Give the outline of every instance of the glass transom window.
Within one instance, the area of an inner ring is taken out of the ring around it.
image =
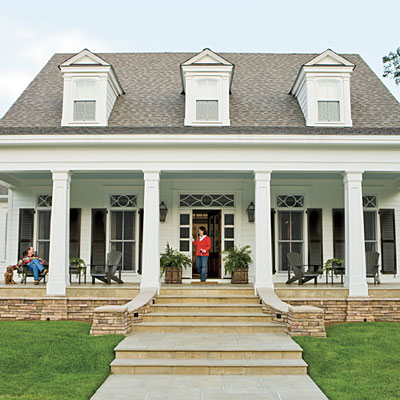
[[[304,196],[302,195],[278,195],[277,198],[277,207],[280,208],[303,208],[304,206]]]
[[[234,207],[234,194],[180,194],[180,206],[183,207]]]

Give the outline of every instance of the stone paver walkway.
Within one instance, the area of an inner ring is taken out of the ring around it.
[[[227,375],[110,375],[91,400],[326,400],[328,399],[308,375],[280,375],[258,376]]]

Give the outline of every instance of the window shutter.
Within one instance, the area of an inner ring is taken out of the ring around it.
[[[80,244],[81,222],[81,209],[74,209],[70,209],[70,258],[80,258]]]
[[[323,256],[322,237],[323,233],[322,228],[322,209],[307,209],[308,229],[308,261],[309,265],[323,265]]]
[[[397,269],[396,254],[396,245],[395,222],[395,209],[382,209],[378,211],[380,215],[381,235],[381,248],[382,256],[381,254],[382,273],[392,274],[396,274]]]
[[[138,210],[139,220],[139,251],[138,270],[138,274],[141,274],[142,272],[142,268],[143,248],[143,235],[144,209],[140,209]]]
[[[106,217],[107,209],[92,209],[92,215],[91,238],[91,265],[105,265],[106,247]]]
[[[274,275],[276,273],[275,258],[275,210],[273,209],[271,209],[271,235],[272,261],[272,271]]]
[[[333,230],[334,252],[334,258],[345,259],[345,220],[344,209],[332,209],[333,225]]]
[[[33,240],[34,218],[34,209],[20,209],[19,214],[19,232],[18,255],[18,259],[22,258],[23,252],[29,247],[33,246]]]

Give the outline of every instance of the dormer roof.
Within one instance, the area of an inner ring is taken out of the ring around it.
[[[332,50],[328,49],[324,51],[324,52],[317,56],[311,59],[311,60],[304,64],[304,66],[325,66],[329,65],[330,66],[334,65],[337,66],[339,65],[351,67],[355,67],[355,65],[349,61]]]
[[[182,83],[182,93],[185,93],[185,81],[184,77],[186,71],[199,72],[229,72],[230,76],[229,79],[229,91],[231,91],[233,76],[235,65],[226,59],[214,52],[209,48],[205,48],[199,53],[180,64],[181,77]]]
[[[84,49],[68,59],[61,64],[60,63],[60,68],[63,67],[74,65],[93,65],[112,66],[109,63],[89,50],[88,49]]]

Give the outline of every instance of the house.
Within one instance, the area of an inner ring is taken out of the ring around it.
[[[320,264],[332,257],[345,259],[346,271],[345,282],[351,296],[367,296],[370,279],[366,277],[365,250],[377,250],[381,255],[382,281],[395,281],[400,255],[400,105],[358,54],[340,55],[329,49],[320,54],[218,54],[206,48],[198,54],[178,53],[117,53],[95,54],[86,49],[77,54],[55,54],[0,121],[0,181],[8,187],[7,264],[14,264],[27,246],[34,245],[41,257],[48,259],[51,266],[47,288],[48,295],[65,295],[68,284],[69,257],[79,256],[90,264],[103,263],[107,252],[114,248],[123,252],[123,280],[141,282],[141,287],[159,288],[159,255],[167,243],[192,256],[192,238],[201,224],[207,226],[212,242],[208,278],[219,280],[226,279],[221,252],[233,246],[251,245],[254,262],[248,271],[255,288],[268,287],[287,279],[287,252],[301,252],[305,263]],[[188,281],[197,277],[195,267],[185,271],[184,276]]]

